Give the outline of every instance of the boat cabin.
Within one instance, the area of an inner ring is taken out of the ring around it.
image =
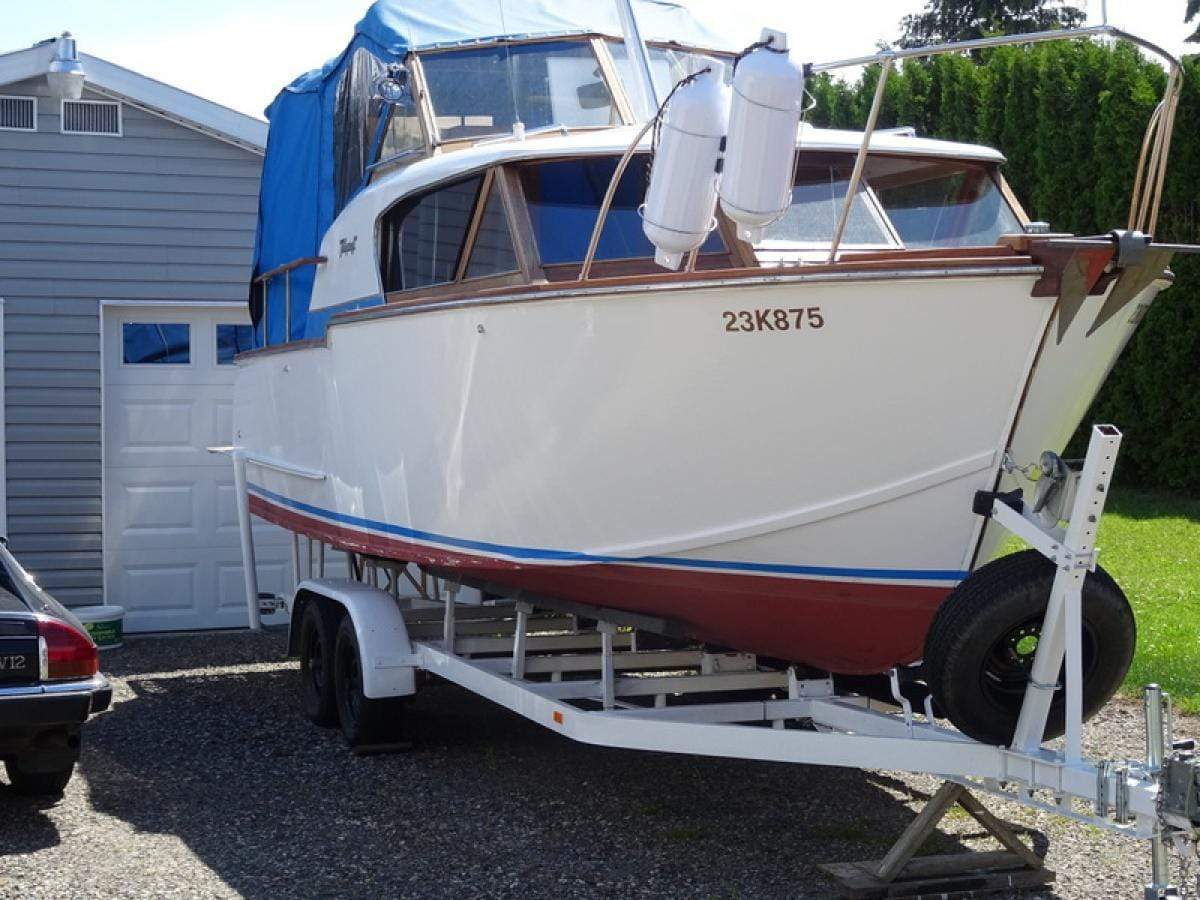
[[[311,305],[312,313],[345,311],[382,302],[400,303],[528,285],[578,281],[609,182],[637,129],[623,126],[557,130],[534,137],[477,140],[382,169],[332,224],[324,242]],[[988,148],[921,139],[906,132],[881,133],[874,138],[837,258],[842,263],[923,251],[918,257],[962,256],[963,248],[1000,248],[1000,237],[1022,233],[1027,219],[999,174],[1003,156]],[[804,127],[800,132],[791,207],[754,246],[740,240],[732,222],[720,215],[693,263],[694,271],[737,270],[828,264],[835,227],[847,194],[862,134]],[[660,280],[681,277],[657,266],[640,214],[653,154],[645,140],[618,181],[595,250],[587,282],[635,276]],[[373,235],[374,265],[363,257],[365,235]]]
[[[963,248],[992,248],[996,255],[1012,254],[999,239],[1023,232],[1027,219],[999,172],[1003,157],[990,148],[917,138],[910,129],[875,132],[861,180],[852,177],[863,134],[801,126],[790,209],[751,246],[719,211],[709,237],[681,273],[669,273],[654,263],[655,249],[643,232],[641,213],[654,155],[654,132],[641,140],[615,186],[612,179],[645,119],[637,110],[658,107],[681,78],[716,63],[732,79],[733,53],[654,40],[646,41],[652,98],[622,39],[598,33],[561,33],[553,35],[426,44],[400,53],[390,65],[379,58],[379,49],[352,44],[334,67],[310,74],[283,93],[272,108],[272,135],[288,125],[281,102],[298,103],[310,83],[332,100],[328,169],[315,182],[318,244],[298,253],[310,234],[295,160],[281,157],[279,188],[267,193],[273,178],[270,148],[252,306],[261,345],[322,337],[329,317],[367,307],[574,282],[637,278],[664,282],[690,277],[689,272],[762,273],[762,268],[831,265],[870,260],[989,256],[965,252]],[[835,249],[834,235],[852,182],[857,185],[844,232]],[[303,225],[300,236],[273,249],[266,244],[292,227],[291,216]],[[603,210],[603,229],[592,235]]]

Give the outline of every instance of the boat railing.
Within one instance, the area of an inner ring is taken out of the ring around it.
[[[1177,108],[1183,87],[1181,61],[1160,46],[1109,24],[1087,27],[994,37],[909,48],[887,49],[869,55],[805,66],[807,75],[872,65],[880,65],[879,78],[848,188],[836,224],[830,247],[828,263],[836,261],[862,177],[885,97],[887,81],[897,61],[1009,46],[1098,37],[1110,37],[1129,42],[1160,57],[1168,67],[1168,78],[1164,94],[1148,123],[1137,167],[1128,223],[1128,229],[1152,235],[1157,226]],[[599,210],[579,276],[580,282],[588,279],[606,220],[619,182],[630,159],[655,121],[653,116],[636,135],[617,166]],[[689,259],[689,269],[694,262],[694,252]]]
[[[897,61],[1008,46],[1097,37],[1111,37],[1129,42],[1158,56],[1167,64],[1168,74],[1166,89],[1147,126],[1136,173],[1128,224],[1130,230],[1152,234],[1157,226],[1176,112],[1182,89],[1182,67],[1178,59],[1158,45],[1111,25],[1104,24],[1089,27],[993,37],[919,47],[884,50],[870,55],[812,65],[807,70],[813,74],[869,65],[880,65],[879,79],[856,162],[835,230],[828,261],[835,262],[861,180],[870,146],[885,96],[886,83]]]
[[[271,269],[254,279],[254,283],[261,286],[263,334],[263,346],[270,346],[269,312],[270,282],[281,275],[284,279],[285,327],[284,343],[291,340],[292,313],[291,290],[291,273],[301,267],[321,265],[328,262],[328,258],[321,256],[300,258]]]

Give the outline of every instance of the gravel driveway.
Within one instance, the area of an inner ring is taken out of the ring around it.
[[[102,658],[115,684],[114,707],[86,727],[84,759],[62,802],[40,806],[0,790],[0,897],[535,897],[828,898],[834,892],[815,864],[881,856],[937,784],[928,778],[603,749],[575,744],[448,684],[425,688],[414,703],[416,749],[401,755],[354,758],[337,732],[318,729],[300,717],[295,700],[296,664],[283,661],[280,634],[222,634],[135,640]],[[1052,898],[1138,898],[1148,865],[1146,847],[1001,804],[994,811],[1025,826],[1060,878]],[[1129,703],[1116,703],[1089,730],[1092,752],[1133,757],[1142,753],[1140,713]],[[947,818],[941,852],[988,844],[966,815]],[[1200,722],[1192,719],[1179,729],[1200,736]]]

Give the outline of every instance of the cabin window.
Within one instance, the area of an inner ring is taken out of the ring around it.
[[[679,81],[714,61],[721,61],[724,66],[724,82],[731,85],[733,73],[733,59],[716,54],[708,55],[679,48],[648,46],[648,59],[652,79],[659,102],[664,101],[670,92]],[[636,80],[638,75],[623,41],[609,41],[608,45],[623,83],[627,85]]]
[[[798,250],[821,250],[830,246],[848,192],[854,160],[837,161],[802,155],[797,168],[791,206],[780,220],[768,228],[764,239],[757,247],[762,257]],[[866,184],[861,183],[856,194],[841,246],[848,249],[881,249],[894,247],[897,243]]]
[[[1020,221],[1005,199],[994,177],[994,166],[957,160],[926,160],[876,156],[868,161],[866,176],[904,245],[909,248],[937,248],[995,245],[1002,235],[1022,233]]]
[[[384,65],[368,50],[360,48],[350,58],[339,82],[335,98],[333,135],[334,139],[333,155],[335,192],[335,215],[340,212],[363,184],[367,167],[373,160],[372,155],[380,118],[384,112],[384,103],[373,98],[375,81],[385,73]]]
[[[122,327],[122,358],[125,365],[186,365],[190,363],[190,326],[185,323],[124,323]]]
[[[511,132],[516,121],[521,121],[528,130],[552,126],[606,126],[620,123],[620,117],[590,42],[553,42],[515,44],[422,54],[421,61],[441,140],[459,140]]]
[[[467,279],[511,273],[518,270],[518,264],[503,201],[498,190],[492,188],[479,218],[465,275]]]
[[[385,292],[406,291],[455,281],[464,245],[484,176],[475,176],[401,202],[386,213],[380,223],[382,279]]]
[[[567,160],[523,165],[519,171],[542,264],[579,263],[584,259],[601,204],[617,165],[615,157]],[[654,257],[654,247],[645,236],[638,210],[643,202],[648,178],[648,157],[640,154],[631,161],[619,184],[599,242],[595,258],[601,260]],[[724,247],[719,235],[714,231],[702,247],[702,252],[722,252]]]

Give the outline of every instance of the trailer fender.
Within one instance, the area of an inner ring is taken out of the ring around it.
[[[297,655],[299,625],[306,606],[316,598],[324,598],[339,605],[351,619],[360,648],[364,695],[371,699],[411,695],[415,693],[415,669],[419,661],[413,650],[402,614],[394,598],[385,591],[354,581],[339,579],[312,579],[302,581],[295,591],[290,609],[289,656]]]

